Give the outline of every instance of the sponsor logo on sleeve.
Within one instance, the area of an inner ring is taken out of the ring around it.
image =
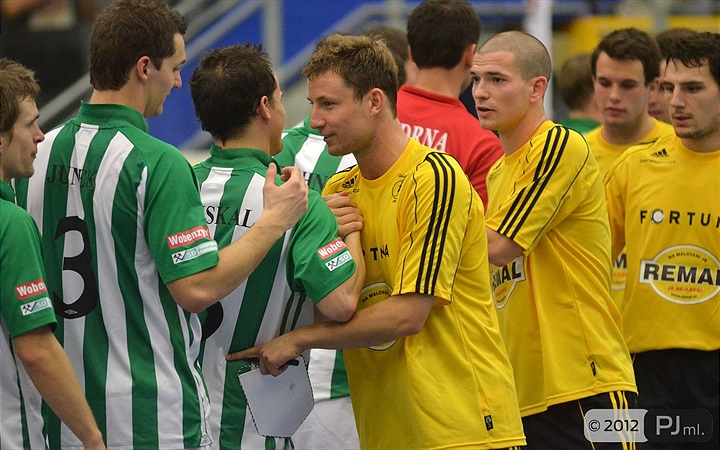
[[[167,236],[168,245],[170,249],[174,249],[178,247],[189,245],[203,239],[212,239],[209,230],[206,226],[199,226],[192,229]]]
[[[15,289],[19,300],[21,301],[33,296],[40,294],[46,294],[47,292],[46,286],[43,279],[40,279],[24,284],[16,286]]]
[[[216,252],[218,249],[217,244],[214,240],[209,242],[206,242],[192,248],[185,250],[180,251],[172,254],[173,263],[178,264],[186,262],[197,258],[207,253],[212,252]]]
[[[330,260],[325,262],[325,264],[329,271],[333,271],[348,262],[352,260],[352,258],[349,252],[346,252]]]
[[[318,254],[324,262],[327,268],[331,272],[353,259],[343,240],[337,237],[336,239],[324,246],[317,249]]]
[[[37,312],[43,310],[53,307],[52,303],[48,297],[43,297],[43,298],[20,305],[21,310],[23,317]]]
[[[319,255],[324,261],[331,257],[341,252],[347,248],[343,240],[337,237],[336,239],[325,245],[317,249]]]

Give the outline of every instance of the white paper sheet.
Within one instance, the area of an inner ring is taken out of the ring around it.
[[[256,364],[252,364],[249,370],[239,371],[237,375],[248,402],[248,406],[259,435],[271,437],[291,437],[310,413],[314,405],[312,390],[305,362],[303,357],[298,357],[298,365],[290,365],[280,376],[262,375]]]

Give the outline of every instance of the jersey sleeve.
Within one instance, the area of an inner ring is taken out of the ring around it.
[[[487,220],[487,226],[512,240],[527,252],[531,251],[542,236],[571,214],[584,199],[587,193],[583,172],[590,158],[590,151],[583,138],[578,133],[556,125],[543,135],[544,139],[533,139],[523,160],[517,162],[522,168],[507,197],[499,201],[499,208]]]
[[[355,273],[355,262],[344,242],[338,235],[338,230],[336,218],[319,195],[312,190],[309,194],[308,210],[296,225],[294,229],[289,251],[292,256],[289,260],[292,269],[287,272],[292,274],[291,286],[304,289],[316,304]]]
[[[196,178],[188,162],[179,151],[165,153],[159,161],[147,183],[146,201],[144,207],[144,226],[150,250],[162,279],[166,283],[191,275],[215,266],[219,260],[217,243],[212,239],[203,214],[204,210],[200,198]]]
[[[628,183],[628,173],[627,165],[624,158],[620,158],[610,168],[605,178],[605,192],[611,236],[612,250],[611,254],[614,259],[618,256],[625,246],[625,233],[626,199]]]
[[[457,162],[449,156],[439,152],[430,152],[414,173],[404,180],[398,199],[398,223],[400,243],[400,250],[392,295],[415,293],[435,296],[436,300],[445,303],[452,301],[452,292],[464,238],[469,222],[472,203],[481,201]]]
[[[11,338],[15,337],[45,325],[55,326],[56,319],[52,303],[45,285],[44,272],[39,241],[40,237],[35,223],[31,217],[14,204],[2,201],[2,230],[0,256],[0,271],[2,275],[2,283],[0,283],[0,296],[1,314]]]

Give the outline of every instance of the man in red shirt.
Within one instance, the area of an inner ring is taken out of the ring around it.
[[[412,86],[403,84],[398,93],[397,113],[405,133],[422,144],[450,154],[458,161],[486,206],[487,203],[486,176],[491,166],[503,153],[501,143],[495,134],[482,128],[475,117],[469,113],[458,97],[470,82],[470,69],[481,30],[480,18],[468,2],[453,0],[431,0],[422,3],[413,10],[407,26],[410,58],[417,64],[418,71]]]

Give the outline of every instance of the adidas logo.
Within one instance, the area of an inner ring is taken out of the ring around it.
[[[355,181],[357,177],[358,176],[355,176],[348,180],[343,183],[342,182],[342,187],[346,189],[350,189],[350,188],[354,187]]]
[[[669,156],[667,151],[664,147],[662,150],[655,152],[651,153],[651,156],[656,157],[667,157]]]

